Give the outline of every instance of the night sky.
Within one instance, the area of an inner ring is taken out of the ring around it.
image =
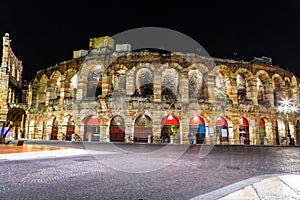
[[[88,49],[89,38],[114,35],[127,30],[140,27],[160,27],[172,29],[187,35],[194,39],[203,46],[212,57],[225,58],[233,58],[233,53],[237,52],[242,60],[249,61],[256,57],[266,56],[273,59],[273,64],[290,70],[300,76],[298,68],[300,53],[300,0],[286,0],[278,1],[274,0],[266,1],[253,0],[249,1],[217,1],[213,0],[201,1],[174,0],[148,1],[96,1],[63,1],[59,3],[52,1],[32,1],[11,1],[1,2],[0,23],[0,30],[1,38],[5,32],[10,33],[14,52],[18,58],[22,60],[24,65],[23,78],[31,80],[37,69],[42,69],[72,58],[73,50]]]

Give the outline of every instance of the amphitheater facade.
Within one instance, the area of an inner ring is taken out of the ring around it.
[[[285,114],[276,112],[276,108],[281,102],[282,98],[290,98],[295,105],[299,104],[300,93],[299,89],[300,79],[288,70],[259,61],[248,62],[235,60],[203,57],[192,54],[173,53],[162,51],[145,50],[124,52],[116,50],[111,38],[105,37],[106,45],[99,48],[91,48],[74,52],[74,58],[37,72],[34,78],[29,82],[28,89],[27,106],[25,110],[24,137],[28,139],[49,140],[72,140],[72,136],[77,135],[84,141],[107,142],[146,142],[156,143],[158,138],[163,138],[166,142],[179,143],[189,143],[240,144],[242,135],[244,144],[255,145],[283,145],[287,136],[287,126],[289,126],[291,138],[296,144],[300,144],[300,118],[298,113],[290,113],[287,119]]]

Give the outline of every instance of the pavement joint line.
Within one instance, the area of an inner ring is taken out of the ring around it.
[[[297,173],[285,173],[271,174],[267,174],[249,178],[245,180],[234,183],[229,185],[210,192],[197,196],[191,199],[192,200],[216,200],[226,196],[230,194],[243,189],[251,185],[253,188],[253,184],[264,180],[265,179],[272,177],[277,177],[285,175],[300,175],[300,172],[295,172]]]

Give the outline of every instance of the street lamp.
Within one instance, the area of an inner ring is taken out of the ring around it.
[[[287,140],[288,144],[290,144],[291,134],[290,135],[289,120],[289,113],[293,113],[297,112],[299,108],[292,103],[291,100],[292,99],[285,98],[281,101],[280,102],[281,104],[276,107],[277,112],[284,113],[286,115],[287,127]]]

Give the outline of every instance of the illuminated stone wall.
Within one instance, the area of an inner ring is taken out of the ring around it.
[[[160,137],[162,129],[162,119],[171,114],[180,120],[179,139],[175,142],[188,143],[188,135],[190,131],[190,120],[196,115],[201,117],[205,123],[205,131],[207,142],[216,143],[216,134],[210,138],[208,131],[209,126],[216,128],[216,121],[221,117],[227,121],[228,127],[228,141],[222,141],[222,144],[239,144],[241,118],[245,118],[249,125],[249,133],[248,138],[250,144],[261,144],[262,140],[259,136],[259,122],[263,118],[265,125],[267,144],[275,144],[275,124],[277,119],[279,123],[279,137],[285,136],[284,116],[277,113],[275,107],[283,97],[290,97],[297,105],[299,101],[299,79],[292,73],[276,66],[255,62],[246,62],[214,58],[202,58],[191,54],[187,55],[169,55],[147,52],[136,52],[121,54],[114,52],[108,56],[114,61],[107,66],[107,57],[103,55],[76,58],[39,71],[29,85],[29,109],[27,113],[26,132],[28,138],[45,139],[51,139],[53,122],[57,123],[58,130],[56,139],[61,140],[66,133],[68,124],[74,123],[75,127],[75,133],[85,139],[85,121],[91,116],[95,116],[99,119],[100,135],[99,141],[110,141],[110,122],[116,116],[120,116],[124,121],[125,135],[130,136],[133,142],[135,135],[134,121],[144,114],[152,120],[152,131],[154,137]],[[299,115],[290,115],[290,123],[293,127],[293,137],[297,139],[296,126]],[[42,116],[44,122],[43,129],[39,130],[40,125],[38,121]],[[254,120],[254,126],[251,126],[251,120]],[[97,95],[93,95],[93,89]]]

